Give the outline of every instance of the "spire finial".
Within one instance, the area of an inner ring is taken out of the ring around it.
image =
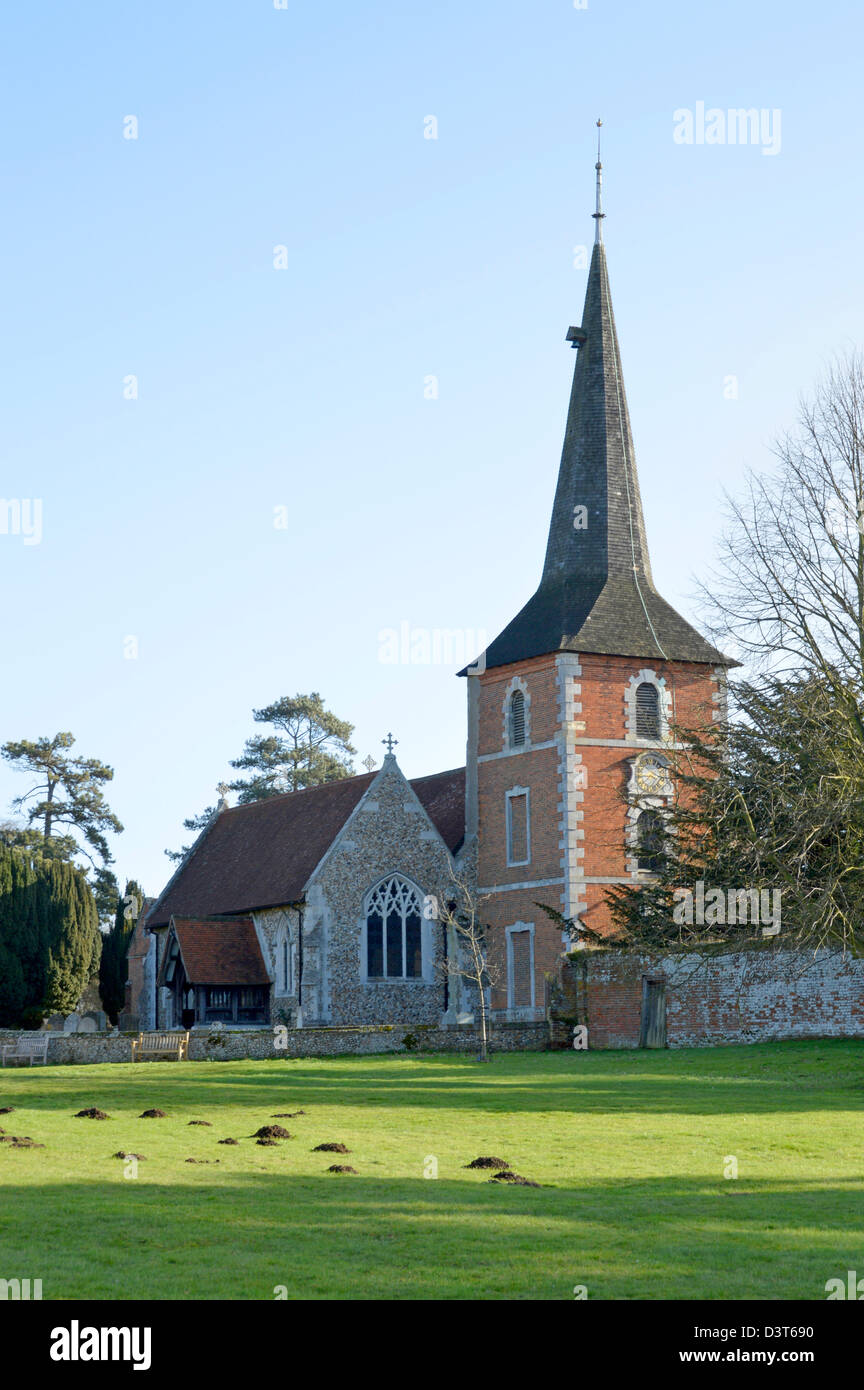
[[[596,210],[592,215],[595,221],[595,243],[602,243],[602,221],[605,216],[602,210],[602,165],[600,157],[600,130],[603,123],[599,117],[596,124],[598,130],[597,143],[597,161],[595,165],[596,175]]]
[[[393,756],[393,749],[398,744],[398,740],[393,737],[392,733],[389,733],[382,741],[387,747],[388,756]]]

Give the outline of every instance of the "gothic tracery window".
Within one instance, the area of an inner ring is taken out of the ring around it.
[[[366,972],[369,979],[418,978],[422,976],[422,942],[421,938],[422,900],[419,892],[411,883],[395,874],[380,883],[368,897],[366,916]]]

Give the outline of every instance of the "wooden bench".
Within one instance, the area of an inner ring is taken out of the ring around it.
[[[7,1059],[18,1061],[27,1060],[31,1066],[35,1060],[47,1064],[47,1053],[50,1034],[46,1032],[23,1033],[14,1044],[5,1044],[2,1049],[2,1064],[5,1068]]]
[[[178,1061],[188,1059],[189,1033],[153,1032],[142,1032],[132,1043],[132,1062],[160,1056],[170,1057]]]

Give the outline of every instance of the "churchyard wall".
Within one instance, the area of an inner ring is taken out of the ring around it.
[[[444,1028],[399,1023],[391,1026],[284,1029],[193,1030],[189,1053],[190,1061],[229,1061],[246,1059],[293,1058],[322,1056],[431,1053],[474,1053],[479,1047],[479,1035],[471,1025]],[[50,1034],[48,1064],[81,1064],[131,1061],[132,1034]],[[493,1025],[489,1035],[489,1049],[494,1052],[530,1050],[539,1052],[548,1046],[549,1030],[545,1023]],[[14,1043],[20,1034],[15,1030],[0,1030],[0,1045]]]
[[[864,1036],[864,961],[835,950],[799,951],[773,946],[731,952],[652,955],[611,950],[583,951],[561,965],[553,1035],[557,1046],[571,1046],[573,1026],[586,1025],[588,1048],[632,1048],[640,1045],[644,981],[651,980],[665,985],[667,1046],[703,1046],[763,1042],[776,1039]]]

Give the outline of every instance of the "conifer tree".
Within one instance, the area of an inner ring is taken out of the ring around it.
[[[125,988],[128,975],[128,947],[141,910],[143,894],[136,880],[126,882],[124,896],[118,900],[113,925],[103,940],[100,968],[100,995],[104,1009],[111,1023],[115,1025],[125,1002]]]
[[[18,770],[29,773],[34,780],[31,788],[13,801],[13,808],[25,811],[30,828],[38,828],[47,847],[55,837],[58,827],[66,827],[79,834],[84,844],[76,842],[76,851],[84,855],[94,866],[98,861],[107,866],[112,861],[105,832],[121,833],[123,827],[108,805],[100,788],[113,779],[113,769],[93,758],[72,757],[69,752],[75,741],[72,733],[62,732],[48,739],[8,741],[0,750],[3,758]]]
[[[350,759],[357,751],[349,742],[355,728],[325,708],[320,694],[313,692],[308,695],[284,696],[265,708],[252,711],[255,721],[273,726],[275,733],[248,738],[242,756],[230,763],[232,767],[253,773],[248,779],[238,779],[229,786],[239,793],[239,803],[244,804],[351,776],[354,772]]]
[[[0,1020],[8,1026],[16,1026],[30,1013],[38,1018],[51,1011],[67,1013],[74,1009],[86,984],[99,966],[101,940],[95,903],[83,871],[72,864],[0,845]]]

